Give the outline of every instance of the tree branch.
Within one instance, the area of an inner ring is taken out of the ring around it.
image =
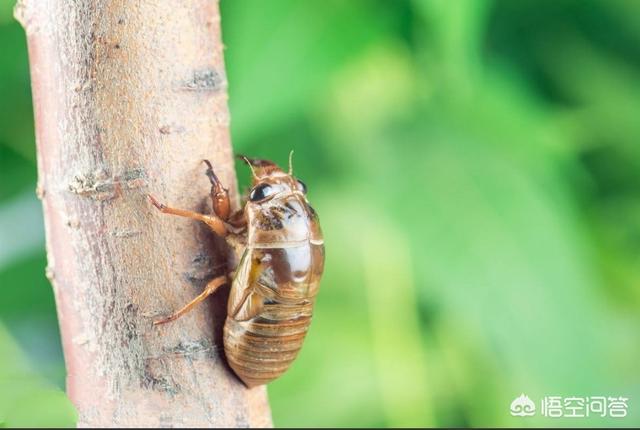
[[[219,177],[230,190],[237,208],[236,180],[229,138],[229,119],[217,1],[197,0],[187,2],[106,0],[22,0],[14,11],[27,32],[35,112],[39,178],[38,193],[43,202],[49,266],[46,271],[55,292],[68,375],[66,388],[79,413],[79,426],[270,426],[271,422],[264,386],[248,391],[223,362],[221,331],[225,316],[226,293],[221,293],[178,322],[153,328],[152,321],[182,306],[200,292],[208,280],[225,272],[227,249],[224,242],[193,221],[161,215],[146,202],[145,195],[149,191],[177,207],[206,211],[209,185],[201,159],[210,158]]]

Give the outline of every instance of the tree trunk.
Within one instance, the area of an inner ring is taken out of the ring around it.
[[[176,310],[198,294],[209,279],[225,272],[228,251],[223,241],[197,222],[158,213],[144,198],[147,192],[176,207],[204,211],[209,207],[209,184],[202,159],[210,159],[218,176],[229,189],[237,208],[236,180],[229,138],[229,119],[217,0],[194,0],[189,2],[106,0],[22,0],[14,11],[27,32],[35,110],[39,181],[37,191],[43,203],[49,264],[47,272],[55,293],[67,371],[67,390],[79,413],[79,426],[203,426],[271,426],[265,387],[247,390],[229,369],[223,359],[222,332],[228,290],[219,293],[185,317],[173,323],[154,327],[151,322]]]

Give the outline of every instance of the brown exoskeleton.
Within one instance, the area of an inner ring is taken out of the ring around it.
[[[209,215],[167,207],[149,195],[150,202],[162,212],[204,221],[217,234],[225,238],[228,234],[241,235],[246,246],[234,272],[211,280],[200,295],[174,314],[153,324],[161,324],[174,320],[183,315],[227,282],[232,275],[232,282],[224,328],[224,351],[231,368],[248,387],[266,384],[284,373],[298,354],[311,321],[313,307],[324,265],[324,244],[318,218],[306,197],[306,185],[292,176],[291,163],[287,174],[271,161],[241,157],[249,166],[253,174],[252,188],[243,209],[231,215],[228,193],[216,176],[210,163],[204,160],[208,167],[207,173],[212,185],[211,195],[215,214]]]

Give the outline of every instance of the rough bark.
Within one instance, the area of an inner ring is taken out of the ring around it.
[[[224,362],[221,341],[227,291],[223,291],[177,322],[154,328],[152,321],[177,309],[200,292],[208,279],[225,272],[227,250],[223,241],[194,221],[160,214],[144,199],[147,191],[177,207],[205,211],[209,206],[209,185],[201,159],[210,158],[218,175],[232,191],[232,199],[237,206],[236,182],[229,138],[229,119],[217,0],[178,2],[159,0],[22,0],[14,11],[27,32],[35,113],[39,179],[37,191],[42,200],[45,218],[48,260],[47,273],[55,293],[67,370],[67,392],[79,411],[79,426],[271,426],[265,387],[248,390],[236,378]]]

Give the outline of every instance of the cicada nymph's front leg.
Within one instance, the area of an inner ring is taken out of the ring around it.
[[[239,233],[246,228],[246,221],[243,210],[239,210],[231,214],[229,194],[228,193],[228,189],[224,187],[213,170],[211,163],[207,160],[202,160],[208,167],[206,173],[211,183],[211,195],[213,210],[215,214],[227,224],[233,227],[234,233]]]
[[[228,220],[230,213],[230,202],[228,193],[228,189],[224,188],[215,173],[210,162],[207,160],[202,160],[208,167],[206,173],[211,183],[211,196],[214,213],[224,221]]]

